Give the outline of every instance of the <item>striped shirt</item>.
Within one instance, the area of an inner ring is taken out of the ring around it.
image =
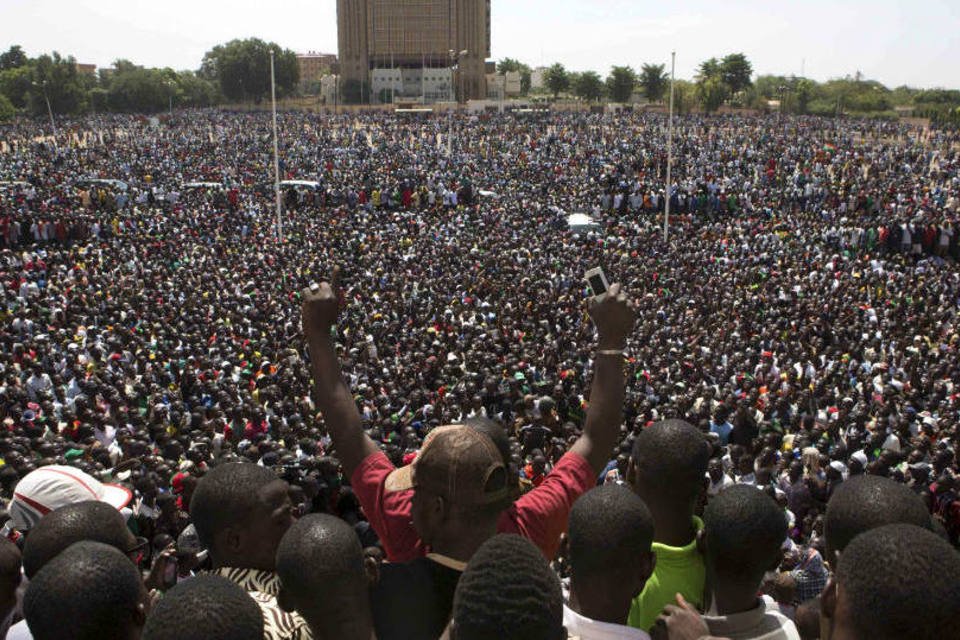
[[[290,613],[281,609],[276,600],[280,589],[280,581],[275,573],[253,569],[223,567],[211,573],[225,577],[243,588],[260,606],[264,619],[264,640],[312,640],[312,636],[306,622],[296,613]]]

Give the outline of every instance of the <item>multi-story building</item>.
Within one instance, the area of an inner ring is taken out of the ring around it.
[[[306,91],[316,90],[322,77],[329,74],[337,61],[337,56],[334,54],[312,52],[297,54],[301,90]]]
[[[481,99],[486,95],[485,61],[490,55],[490,0],[338,0],[338,41],[340,69],[343,82],[361,82],[366,93],[363,101],[376,102],[388,95],[395,100],[424,97],[424,101]]]

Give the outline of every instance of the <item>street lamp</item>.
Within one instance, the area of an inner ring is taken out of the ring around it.
[[[172,101],[174,90],[175,84],[173,81],[168,79],[166,82],[166,86],[168,87],[169,110],[169,114],[172,118],[173,114],[172,105]]]
[[[462,50],[459,53],[451,49],[449,50],[450,62],[450,84],[451,102],[456,101],[456,96],[454,90],[454,73],[458,68],[460,58],[468,54],[468,50]],[[452,156],[452,107],[448,115],[448,128],[447,147],[446,154],[448,158]]]
[[[47,91],[47,80],[45,79],[39,82],[36,81],[32,82],[33,86],[40,86],[42,90],[48,110],[49,117],[53,134],[54,144],[58,149],[57,138],[57,131],[51,105]]]

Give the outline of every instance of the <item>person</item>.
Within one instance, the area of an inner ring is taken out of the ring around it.
[[[781,548],[787,533],[787,522],[782,510],[774,500],[754,487],[741,485],[732,487],[711,500],[704,511],[703,545],[710,599],[704,619],[711,634],[736,640],[800,640],[794,622],[778,611],[768,608],[766,602],[757,595],[765,573],[777,569],[782,557]]]
[[[706,474],[709,457],[709,447],[702,434],[693,426],[683,420],[671,419],[655,423],[642,430],[635,439],[627,472],[628,482],[652,512],[655,528],[653,550],[656,555],[656,567],[640,595],[634,599],[628,620],[630,626],[649,631],[666,605],[674,602],[678,592],[688,601],[698,607],[702,605],[705,576],[705,566],[696,544],[697,533],[703,528],[703,521],[693,513],[706,487]]]
[[[132,491],[121,485],[102,483],[86,473],[76,468],[62,465],[48,465],[35,470],[23,477],[16,485],[8,509],[10,516],[9,526],[21,532],[28,531],[39,522],[43,516],[61,507],[79,502],[94,500],[106,503],[118,510],[125,508],[132,500]]]
[[[890,640],[906,638],[913,640],[935,640],[955,636],[960,623],[960,555],[944,540],[930,531],[910,524],[889,524],[874,528],[855,537],[841,553],[835,576],[822,599],[821,608],[830,623],[822,637],[831,640]]]
[[[264,637],[264,618],[256,602],[237,584],[223,577],[214,575],[201,575],[180,583],[167,592],[152,609],[146,619],[141,640],[208,640],[212,638],[223,640],[259,640]]]
[[[656,557],[651,548],[654,536],[653,517],[643,501],[630,489],[621,485],[609,484],[588,491],[575,502],[571,512],[568,539],[571,576],[568,602],[564,606],[564,625],[569,635],[587,640],[648,639],[646,632],[625,625],[633,599],[639,595],[654,569]]]
[[[343,520],[328,514],[312,514],[299,519],[285,534],[277,550],[276,567],[281,586],[277,599],[280,606],[288,612],[296,611],[309,625],[314,638],[336,638],[344,640],[370,640],[373,630],[368,577],[364,567],[364,555],[356,531]],[[413,610],[408,615],[418,615]]]
[[[567,637],[563,625],[563,603],[559,579],[550,568],[542,554],[528,539],[512,534],[498,534],[487,541],[475,554],[460,580],[456,591],[449,634],[450,640],[562,640]]]
[[[25,542],[23,552],[23,570],[26,577],[30,580],[47,564],[72,544],[83,541],[90,541],[105,544],[121,551],[133,559],[146,552],[146,540],[136,538],[128,528],[119,512],[109,504],[92,501],[86,501],[68,505],[54,511],[43,517],[31,531]]]
[[[70,546],[44,566],[29,583],[24,596],[23,613],[34,640],[135,640],[139,637],[147,615],[149,598],[138,571],[122,552],[108,545],[91,541],[82,541]]]
[[[604,296],[590,300],[590,314],[597,327],[598,341],[595,377],[584,432],[539,486],[512,503],[498,516],[497,531],[519,533],[533,540],[549,560],[556,556],[573,500],[595,484],[594,480],[607,463],[616,442],[624,401],[623,350],[636,316],[619,284],[615,282]],[[336,324],[340,306],[338,267],[329,283],[316,284],[302,291],[302,325],[309,349],[317,400],[345,471],[366,514],[380,538],[388,559],[393,562],[411,560],[429,552],[411,524],[413,492],[409,491],[385,491],[384,486],[396,467],[362,430],[362,419],[350,390],[342,377],[331,333]]]
[[[191,499],[190,513],[201,543],[208,550],[214,573],[229,579],[249,593],[262,609],[265,622],[263,636],[265,640],[297,640],[311,637],[306,622],[297,614],[284,611],[277,604],[280,582],[276,575],[276,552],[281,539],[294,521],[293,508],[286,483],[267,468],[255,464],[234,462],[217,465],[201,478]]]
[[[849,479],[838,488],[827,505],[824,522],[824,531],[827,559],[831,567],[836,567],[839,555],[856,536],[873,528],[887,524],[910,524],[930,530],[932,526],[929,512],[921,499],[906,486],[891,479],[872,475],[865,475]]]
[[[0,637],[5,638],[15,616],[17,612],[17,593],[22,581],[21,568],[21,551],[13,542],[0,538]]]
[[[426,556],[403,563],[388,563],[381,567],[379,580],[370,594],[377,637],[381,640],[392,638],[437,638],[448,624],[457,582],[476,550],[496,533],[499,516],[511,499],[506,468],[501,455],[490,438],[473,428],[463,425],[449,425],[433,429],[427,436],[423,446],[413,464],[401,468],[388,477],[384,489],[389,492],[413,490],[412,511],[413,524],[421,540],[432,549]]]

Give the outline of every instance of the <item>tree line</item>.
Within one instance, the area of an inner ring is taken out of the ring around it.
[[[865,79],[860,73],[823,82],[797,76],[765,75],[754,76],[752,62],[742,53],[732,53],[721,58],[713,57],[701,62],[693,80],[679,79],[675,81],[675,108],[680,114],[695,109],[712,113],[724,106],[802,115],[834,116],[848,114],[881,117],[896,117],[898,107],[908,108],[914,115],[932,118],[934,122],[960,125],[960,91],[941,89],[923,90],[902,86],[891,89],[877,81]],[[595,71],[573,72],[556,62],[543,70],[543,88],[538,92],[555,100],[563,96],[590,102],[610,101],[624,104],[638,100],[654,103],[664,103],[668,97],[670,81],[664,64],[642,64],[639,72],[630,66],[613,66],[605,78]],[[538,95],[530,81],[533,72],[530,66],[507,57],[498,64],[497,72],[520,71],[523,95]]]
[[[252,37],[219,45],[206,53],[199,70],[176,71],[170,68],[146,68],[124,59],[116,60],[112,68],[99,70],[96,74],[82,72],[73,56],[63,56],[56,52],[31,58],[17,44],[0,54],[0,121],[8,120],[19,112],[34,116],[46,114],[48,109],[56,114],[79,114],[93,112],[157,113],[171,108],[204,107],[230,102],[260,102],[270,95],[270,52],[274,51],[277,94],[280,98],[294,93],[300,77],[295,52]]]

